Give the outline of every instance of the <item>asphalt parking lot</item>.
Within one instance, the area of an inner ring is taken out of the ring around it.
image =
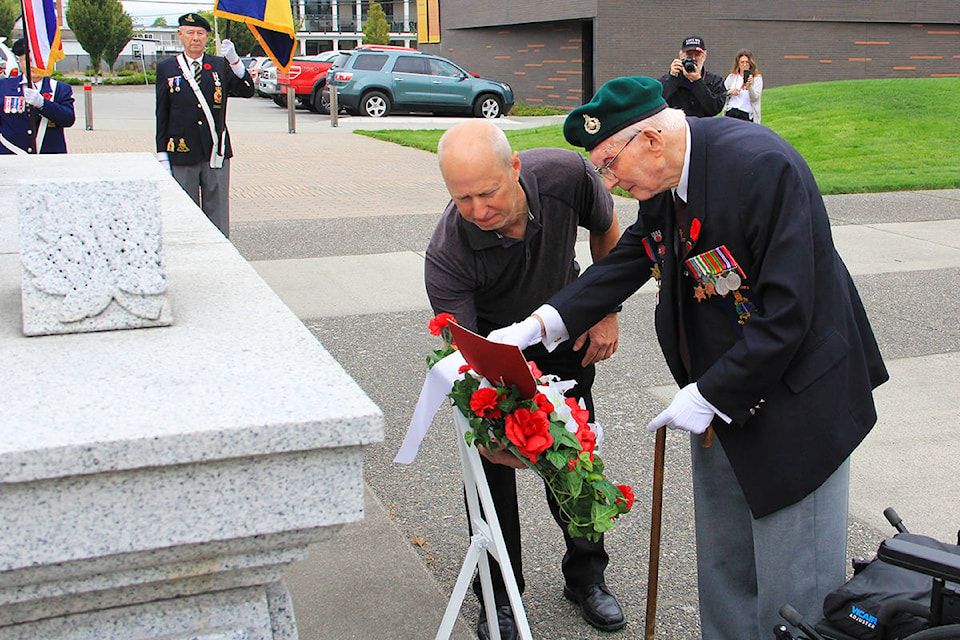
[[[463,119],[397,115],[380,120],[343,116],[333,128],[328,117],[297,110],[296,133],[289,133],[287,112],[266,99],[230,100],[228,119],[234,146],[231,193],[233,244],[385,413],[386,440],[366,451],[367,522],[346,527],[288,574],[302,639],[433,637],[467,547],[458,462],[450,421],[441,413],[425,440],[417,461],[410,467],[393,464],[424,376],[423,356],[438,345],[426,328],[431,315],[422,283],[423,250],[447,197],[433,155],[354,134],[362,128],[445,128]],[[853,457],[849,556],[871,555],[891,530],[880,515],[883,507],[894,505],[912,531],[954,541],[960,522],[957,473],[960,382],[953,376],[960,359],[960,190],[827,197],[836,243],[858,285],[893,378],[877,392],[880,423]],[[544,504],[541,485],[529,476],[521,479],[527,612],[536,639],[643,638],[653,440],[643,428],[676,390],[658,350],[652,326],[654,295],[646,288],[628,301],[621,316],[620,351],[597,369],[596,403],[607,434],[606,464],[610,478],[633,486],[638,503],[607,538],[611,559],[607,580],[624,605],[631,623],[622,631],[606,635],[587,626],[561,592],[560,561],[561,538]],[[672,432],[668,438],[657,638],[683,640],[698,636],[688,438]],[[67,132],[70,153],[154,152],[153,87],[98,87],[92,92],[93,130],[85,130],[84,93],[77,87],[78,123]],[[635,219],[635,202],[617,198],[621,228]],[[560,119],[503,119],[500,126],[519,129]],[[462,612],[471,629],[478,608],[470,595]],[[455,637],[471,637],[464,625]]]

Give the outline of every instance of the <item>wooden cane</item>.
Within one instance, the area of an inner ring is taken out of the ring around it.
[[[666,428],[662,427],[657,430],[655,444],[654,472],[651,513],[649,563],[644,640],[654,640],[656,617],[661,530],[662,500],[663,494],[665,455]]]

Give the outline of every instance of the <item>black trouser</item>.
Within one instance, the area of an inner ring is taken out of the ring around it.
[[[522,568],[520,521],[514,468],[491,463],[481,455],[481,460],[520,593],[524,592],[525,584]],[[567,531],[567,522],[562,518],[555,500],[545,486],[547,501],[554,519],[562,530],[566,549],[561,564],[562,572],[567,585],[577,587],[603,582],[608,559],[602,540],[595,543],[582,538],[572,538]],[[524,352],[526,359],[534,361],[543,373],[551,373],[565,380],[575,380],[578,384],[566,394],[571,397],[582,398],[590,416],[590,421],[595,420],[591,390],[595,375],[594,365],[584,368],[580,366],[586,347],[577,353],[570,350],[549,354],[539,345]],[[497,562],[493,560],[490,564],[495,599],[497,606],[509,603],[504,581]],[[472,584],[479,601],[483,602],[479,573]]]
[[[750,114],[742,110],[735,108],[731,108],[726,111],[724,115],[730,117],[748,121],[752,121],[752,118]]]

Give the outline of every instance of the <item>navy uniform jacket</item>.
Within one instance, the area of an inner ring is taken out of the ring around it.
[[[0,134],[9,141],[29,153],[34,153],[33,139],[39,127],[41,115],[49,120],[40,152],[46,154],[67,152],[63,129],[72,126],[75,121],[74,100],[72,88],[68,83],[56,81],[55,90],[51,91],[50,77],[44,77],[41,82],[40,92],[44,97],[44,104],[39,110],[29,105],[24,113],[4,113],[5,109],[0,108]],[[0,79],[0,98],[4,103],[7,96],[22,96],[21,76]],[[0,154],[13,154],[4,145],[0,144]]]
[[[206,119],[193,91],[185,79],[177,60],[178,55],[161,61],[157,65],[156,94],[156,148],[158,152],[167,152],[171,165],[187,165],[209,162],[213,143]],[[232,149],[225,123],[227,96],[242,97],[251,97],[256,93],[250,73],[246,70],[243,78],[238,78],[223,57],[204,54],[202,58],[200,87],[214,119],[217,135],[226,135],[225,158],[232,158]]]
[[[654,323],[667,365],[680,387],[694,380],[705,399],[734,420],[728,425],[718,417],[712,421],[754,516],[759,518],[796,502],[815,490],[851,453],[877,421],[871,390],[889,378],[853,280],[833,245],[827,212],[813,176],[800,154],[766,127],[729,118],[701,119],[688,117],[692,140],[687,210],[691,222],[685,231],[693,243],[689,250],[682,249],[683,266],[676,256],[676,220],[672,190],[640,203],[639,220],[625,231],[616,248],[548,302],[558,310],[572,336],[578,335],[635,291],[655,272],[662,275]],[[685,260],[724,245],[743,271],[739,293],[696,298],[700,282]],[[690,359],[689,373],[681,359],[678,328],[683,321]]]

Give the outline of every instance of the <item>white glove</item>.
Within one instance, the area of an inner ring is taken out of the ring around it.
[[[221,55],[232,65],[238,62],[240,59],[236,52],[235,45],[228,39],[221,40],[220,51]]]
[[[488,340],[499,343],[518,346],[521,350],[538,343],[542,342],[542,328],[540,322],[535,318],[531,316],[519,322],[491,332],[487,337]]]
[[[37,108],[41,108],[44,103],[44,99],[38,90],[31,87],[24,87],[23,92],[26,102]]]
[[[690,383],[677,392],[670,405],[647,425],[648,432],[656,432],[660,427],[667,426],[697,434],[702,434],[710,425],[715,415],[714,409],[699,392],[696,383]]]
[[[172,174],[172,170],[171,165],[169,161],[169,157],[167,152],[157,152],[157,159],[166,171]]]

